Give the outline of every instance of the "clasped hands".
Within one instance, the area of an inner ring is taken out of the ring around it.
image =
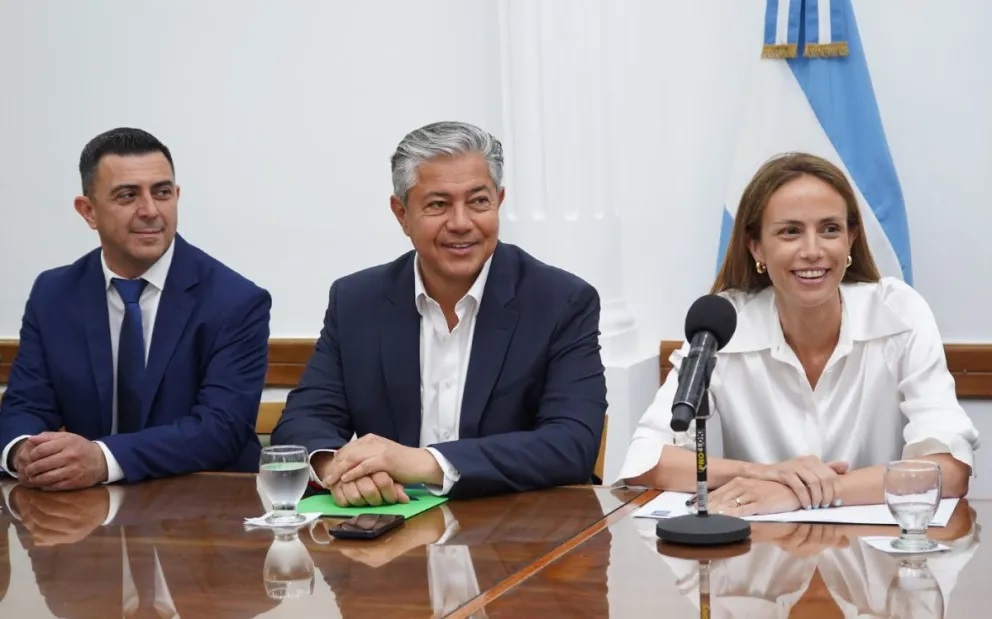
[[[809,455],[770,465],[755,463],[748,464],[743,475],[735,478],[709,494],[708,511],[737,517],[794,511],[800,509],[814,509],[840,505],[838,481],[848,470],[848,464],[841,462],[824,463],[819,458]]]
[[[99,445],[79,435],[68,432],[44,432],[22,440],[14,446],[11,459],[20,484],[45,490],[70,490],[91,487],[107,480],[108,475],[106,459]]]
[[[373,434],[369,434],[348,443],[334,453],[315,453],[311,459],[311,464],[324,486],[330,490],[336,503],[341,506],[376,506],[387,504],[410,502],[404,489],[404,485],[426,483],[440,486],[443,482],[443,472],[434,456],[427,449],[408,447]]]

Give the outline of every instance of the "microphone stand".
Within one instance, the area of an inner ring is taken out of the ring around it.
[[[695,416],[695,435],[697,474],[697,513],[660,520],[656,526],[656,534],[662,541],[693,546],[711,546],[737,543],[749,539],[751,530],[749,523],[745,519],[718,514],[710,514],[708,510],[706,426],[706,421],[710,416],[708,393],[709,383],[716,361],[714,356],[706,366],[704,387],[701,400]]]

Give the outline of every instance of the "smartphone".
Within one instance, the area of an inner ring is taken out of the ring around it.
[[[344,521],[328,529],[329,533],[334,537],[340,539],[374,539],[386,533],[403,525],[406,517],[399,515],[362,514]]]

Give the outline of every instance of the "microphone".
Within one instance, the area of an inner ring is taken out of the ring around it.
[[[715,353],[728,343],[736,330],[737,318],[736,310],[731,302],[719,295],[706,295],[696,300],[687,313],[685,325],[686,338],[690,341],[690,352],[681,362],[678,378],[678,386],[672,407],[671,429],[677,432],[685,432],[697,414],[707,393],[711,373],[715,364]]]
[[[750,525],[746,520],[721,514],[710,514],[708,509],[706,429],[706,421],[709,416],[708,392],[710,377],[716,361],[715,353],[729,342],[736,328],[737,317],[735,308],[728,300],[716,295],[708,295],[697,299],[689,309],[686,320],[686,336],[690,343],[690,351],[680,366],[678,387],[672,408],[671,428],[676,431],[686,431],[691,421],[695,419],[696,479],[697,512],[660,520],[656,526],[656,535],[664,542],[694,546],[716,546],[741,542],[750,538]]]

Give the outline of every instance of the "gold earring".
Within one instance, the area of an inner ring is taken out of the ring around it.
[[[851,255],[848,255],[846,264],[848,268],[849,267],[852,265],[853,261],[853,259]]]
[[[765,265],[763,263],[759,261],[755,261],[755,269],[758,274],[762,274],[765,273],[766,269]]]

